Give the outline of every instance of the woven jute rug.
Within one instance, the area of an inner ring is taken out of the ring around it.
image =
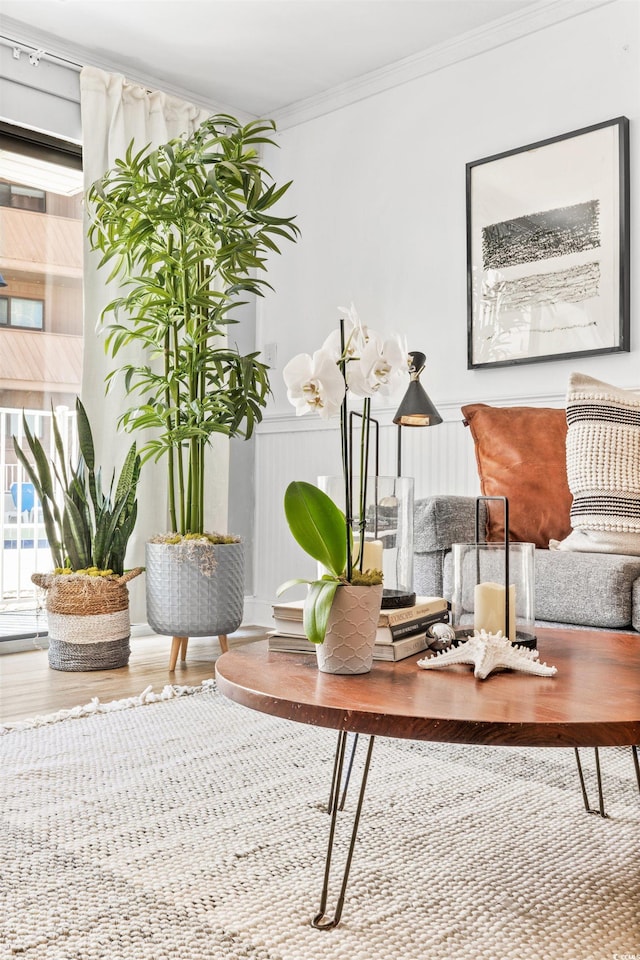
[[[225,700],[210,682],[198,691],[167,689],[160,701],[150,692],[113,710],[97,703],[36,725],[19,724],[0,735],[1,801],[0,958],[36,960],[362,960],[611,960],[640,956],[640,806],[630,750],[606,749],[601,754],[609,820],[584,813],[572,751],[472,747],[377,740],[342,924],[330,932],[313,930],[309,922],[318,907],[329,821],[325,811],[336,734],[259,714]],[[339,825],[339,867],[356,798],[353,783]],[[593,755],[584,751],[585,766],[590,770]]]

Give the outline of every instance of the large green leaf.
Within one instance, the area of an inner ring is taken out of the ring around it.
[[[345,516],[328,495],[313,485],[303,481],[293,481],[287,488],[284,499],[284,507],[286,518],[293,536],[306,553],[323,565],[330,573],[337,577],[341,576],[345,570],[347,559],[346,521]]]
[[[44,497],[43,488],[40,481],[40,477],[18,444],[14,435],[13,440],[14,450],[27,475],[33,484],[38,498],[42,501]]]
[[[69,495],[65,494],[65,506],[62,524],[64,547],[71,562],[72,570],[83,569],[91,566],[91,558],[86,548],[86,529],[82,514]]]
[[[85,409],[79,397],[76,397],[76,417],[79,449],[86,466],[86,479],[92,504],[95,512],[98,508],[98,501],[96,491],[96,485],[94,469],[95,467],[95,455],[93,437],[88,417]]]
[[[336,592],[340,585],[338,580],[323,579],[312,583],[304,605],[303,618],[303,624],[306,635],[312,643],[324,643],[329,615]]]
[[[62,486],[66,488],[68,483],[66,467],[66,453],[59,427],[54,411],[52,403],[51,408],[52,417],[51,422],[57,456],[58,468],[55,474],[59,473]]]
[[[46,496],[53,499],[53,485],[48,458],[38,438],[30,431],[26,417],[23,412],[23,430],[34,460],[33,469],[28,463],[14,436],[13,440],[14,448],[37,488],[39,496]],[[37,478],[36,480],[33,475],[35,471]]]
[[[336,591],[342,581],[327,575],[320,580],[312,581],[301,579],[292,579],[280,585],[276,593],[278,597],[293,586],[306,584],[309,589],[305,600],[303,614],[303,624],[306,636],[314,643],[323,643],[325,638],[329,614],[332,606]]]
[[[134,442],[126,455],[116,487],[115,498],[116,502],[124,499],[131,503],[134,497],[141,469],[140,458],[136,451],[136,443]]]
[[[63,544],[61,538],[61,524],[54,516],[50,503],[47,499],[42,499],[41,506],[46,534],[53,562],[54,568],[62,568],[64,564]]]

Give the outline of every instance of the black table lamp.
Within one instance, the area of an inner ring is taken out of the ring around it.
[[[410,427],[420,427],[436,425],[442,423],[442,418],[422,386],[419,379],[425,365],[426,357],[422,352],[410,352],[411,363],[409,367],[410,377],[410,383],[403,399],[393,419],[394,423],[398,425],[397,454],[397,475],[401,477],[401,430],[403,426]]]

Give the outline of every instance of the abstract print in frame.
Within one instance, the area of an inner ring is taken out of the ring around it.
[[[622,117],[466,164],[468,340],[468,368],[518,364],[629,350],[629,166],[628,119]]]

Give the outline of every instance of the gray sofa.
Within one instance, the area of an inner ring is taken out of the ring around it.
[[[595,628],[640,631],[640,557],[535,549],[535,622],[565,623]],[[418,500],[415,506],[414,544],[414,588],[419,595],[433,595],[451,598],[453,575],[450,549],[453,543],[474,542],[476,500],[472,497],[440,495]],[[484,503],[480,502],[480,530],[484,529]]]

